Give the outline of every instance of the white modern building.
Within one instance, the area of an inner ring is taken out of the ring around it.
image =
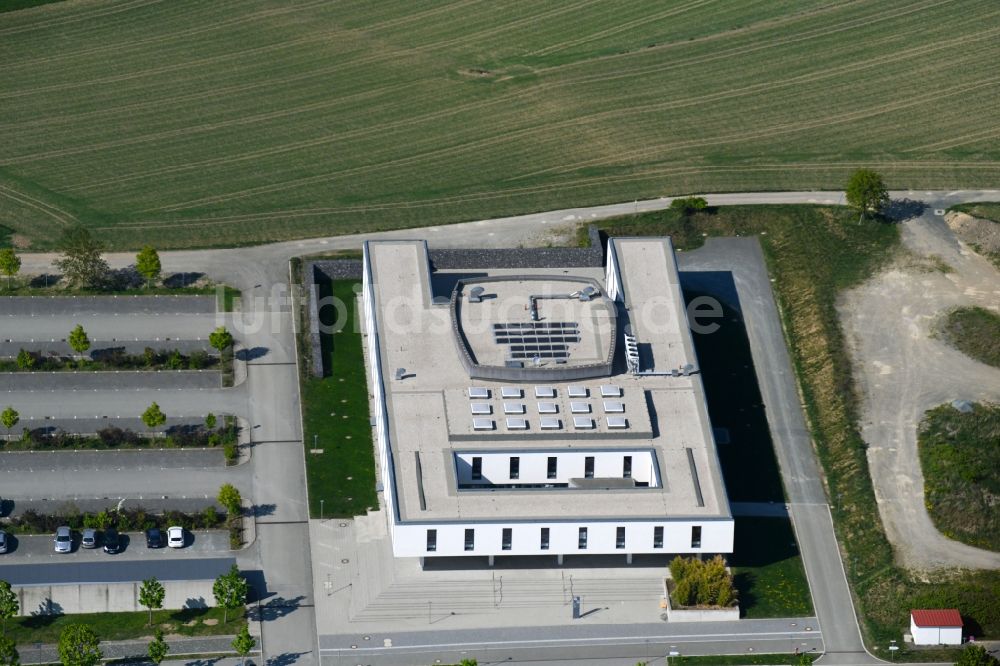
[[[955,609],[924,609],[911,611],[911,623],[910,632],[915,645],[962,645],[962,639],[963,625],[959,611]]]
[[[504,556],[549,554],[561,563],[565,555],[657,553],[732,553],[734,526],[722,479],[672,246],[668,238],[624,238],[610,241],[605,268],[492,269],[432,272],[424,241],[377,241],[364,244],[363,309],[380,478],[396,557]]]

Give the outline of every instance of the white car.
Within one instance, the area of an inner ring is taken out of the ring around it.
[[[168,538],[167,537],[168,546],[172,548],[182,548],[185,544],[185,537],[183,528],[179,526],[173,526],[168,528],[167,532]]]

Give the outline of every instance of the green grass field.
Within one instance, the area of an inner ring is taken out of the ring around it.
[[[995,509],[1000,495],[1000,405],[976,404],[972,413],[960,413],[948,403],[927,412],[920,426],[918,444],[924,480],[925,502],[929,513],[938,529],[951,538],[983,548],[1000,552],[1000,513]]]
[[[635,2],[627,0],[520,0],[320,1],[69,0],[3,13],[0,22],[0,224],[15,230],[15,243],[49,247],[63,226],[79,220],[116,248],[134,247],[148,241],[162,248],[254,243],[275,239],[439,223],[684,192],[840,188],[851,169],[865,164],[884,172],[891,187],[994,187],[1000,175],[1000,129],[994,112],[1000,102],[1000,8],[994,0],[968,0],[959,8],[941,0],[852,1],[784,0]]]
[[[963,212],[978,218],[1000,223],[1000,202],[978,202],[980,203],[962,204],[954,206],[949,210],[955,210]]]
[[[940,325],[940,333],[945,340],[967,355],[983,363],[1000,368],[1000,315],[981,307],[965,307],[952,310],[943,319]]]

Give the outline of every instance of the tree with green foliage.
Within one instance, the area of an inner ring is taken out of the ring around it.
[[[81,624],[69,624],[61,631],[58,646],[58,650],[61,663],[65,666],[96,666],[100,664],[103,656],[99,647],[100,641],[93,629],[87,625]]]
[[[210,430],[215,430],[217,423],[217,417],[212,413],[208,413],[205,418],[205,427]]]
[[[19,413],[10,406],[8,406],[0,415],[0,423],[8,430],[7,437],[9,438],[11,429],[19,423]]]
[[[707,201],[702,197],[697,197],[693,196],[689,197],[677,198],[672,201],[670,207],[673,210],[679,210],[685,215],[689,215],[695,212],[707,209]]]
[[[860,211],[859,223],[866,218],[869,211],[877,212],[889,202],[888,190],[880,174],[870,169],[863,168],[855,171],[851,176],[846,187],[845,193],[848,204]]]
[[[816,658],[815,655],[807,653],[800,653],[796,662],[796,666],[811,666],[814,662]]]
[[[968,644],[955,663],[955,666],[996,666],[1000,665],[1000,660],[992,656],[983,646],[975,644]]]
[[[248,624],[244,623],[241,629],[232,642],[232,646],[240,657],[242,666],[246,656],[256,645],[256,641],[249,633]]]
[[[154,577],[142,581],[139,592],[139,603],[148,609],[149,617],[149,625],[152,625],[152,610],[162,608],[165,595],[165,587]]]
[[[460,661],[460,666],[478,666],[478,663],[476,659],[465,658]]]
[[[138,253],[136,257],[136,270],[147,279],[147,286],[151,286],[152,281],[159,279],[162,269],[161,262],[157,251],[151,245],[145,245]]]
[[[165,658],[169,652],[170,648],[164,639],[163,631],[157,628],[154,638],[148,645],[148,655],[151,661],[158,666]]]
[[[249,585],[245,578],[241,575],[237,566],[233,565],[228,573],[220,575],[213,584],[213,592],[217,605],[224,609],[224,625],[228,620],[228,611],[245,605],[249,589]]]
[[[60,244],[62,256],[53,263],[62,271],[68,282],[88,288],[100,288],[105,284],[109,271],[108,265],[101,254],[103,250],[102,245],[95,240],[87,229],[81,226],[76,226],[65,229]]]
[[[209,336],[209,342],[212,347],[220,352],[232,346],[234,342],[234,339],[231,333],[224,327],[217,327]]]
[[[7,620],[16,616],[19,612],[20,608],[17,594],[13,592],[11,585],[8,581],[0,580],[0,619],[2,619],[3,629],[4,636],[6,633]]]
[[[141,417],[143,422],[151,431],[165,423],[167,417],[162,411],[157,403],[153,402],[143,413]]]
[[[239,490],[231,484],[227,483],[221,486],[217,497],[218,501],[228,512],[232,516],[238,515],[241,511],[242,499]]]
[[[83,354],[91,347],[91,343],[87,334],[82,325],[78,324],[70,333],[68,337],[68,342],[73,350],[79,354]]]
[[[14,640],[4,635],[0,637],[0,666],[20,666],[20,657]]]
[[[25,349],[21,348],[16,359],[17,367],[21,370],[30,370],[34,368],[37,361],[35,355]]]
[[[0,273],[3,273],[8,279],[8,290],[12,279],[18,273],[21,267],[21,259],[15,252],[13,248],[4,248],[0,250]]]

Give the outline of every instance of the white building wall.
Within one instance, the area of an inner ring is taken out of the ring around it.
[[[619,450],[610,451],[580,450],[568,451],[529,451],[506,450],[502,452],[490,451],[461,451],[454,454],[459,484],[505,484],[509,483],[538,484],[567,483],[573,478],[585,478],[586,457],[594,457],[594,478],[623,478],[624,456],[632,456],[632,478],[638,482],[647,483],[652,487],[660,487],[659,475],[656,468],[654,451],[650,450]],[[473,457],[482,457],[482,480],[471,479]],[[519,477],[515,481],[510,478],[510,460],[513,456],[519,458]],[[548,479],[548,457],[555,457],[557,461],[556,478]],[[561,492],[557,488],[552,492]]]
[[[957,627],[940,628],[940,643],[946,645],[962,645],[962,628]]]
[[[606,260],[605,289],[609,298],[615,301],[623,301],[623,296],[621,286],[621,280],[618,265],[617,257],[615,252],[613,243],[607,242],[607,256]]]
[[[397,526],[393,543],[394,555],[401,557],[520,555],[666,553],[670,554],[727,553],[733,550],[733,520],[686,520],[656,521],[603,521],[479,523],[403,524]],[[426,550],[428,529],[437,529],[437,549],[433,553]],[[465,529],[475,529],[475,548],[471,551],[465,551]],[[512,528],[511,550],[502,550],[502,532],[504,528]],[[657,525],[664,528],[663,548],[654,548],[654,529]],[[542,527],[550,528],[549,550],[542,550],[539,544]],[[693,526],[701,526],[701,547],[691,547],[692,531]],[[617,529],[620,525],[625,527],[626,540],[624,548],[617,548]],[[579,527],[587,527],[587,549],[579,549]]]

